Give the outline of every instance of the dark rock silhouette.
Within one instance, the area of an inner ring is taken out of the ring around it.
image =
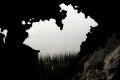
[[[71,80],[86,80],[90,79],[95,80],[112,80],[114,75],[118,71],[120,56],[120,39],[117,38],[118,34],[116,34],[114,35],[106,41],[106,45],[105,46],[94,51],[93,54],[92,54],[87,57],[82,58],[83,60],[84,58],[83,62],[82,60],[84,68],[82,72],[78,71],[78,73],[74,74],[73,79]],[[84,59],[86,58],[86,60]]]
[[[86,41],[82,43],[81,48],[81,52],[79,53],[77,58],[71,62],[71,64],[67,67],[65,75],[63,73],[62,77],[58,79],[63,80],[64,77],[65,80],[70,80],[73,75],[77,71],[76,66],[81,60],[85,55],[91,54],[95,51],[94,50],[101,46],[104,46],[107,39],[109,37],[114,33],[119,33],[119,24],[118,20],[115,19],[118,18],[118,11],[117,2],[113,2],[109,1],[109,2],[101,1],[97,1],[77,0],[54,0],[50,1],[46,0],[41,0],[43,1],[30,1],[26,3],[24,1],[20,1],[8,2],[7,6],[4,6],[0,5],[0,12],[1,10],[0,19],[0,28],[3,30],[7,29],[8,31],[5,43],[3,43],[3,39],[4,35],[0,33],[0,50],[1,56],[2,66],[1,70],[6,74],[3,74],[4,78],[8,78],[10,80],[35,80],[40,79],[36,76],[40,74],[37,74],[37,56],[39,51],[38,50],[34,50],[28,46],[23,44],[24,40],[28,37],[28,33],[25,31],[30,28],[32,24],[32,22],[36,22],[40,20],[48,20],[52,18],[56,20],[56,24],[60,27],[61,31],[64,27],[63,23],[62,25],[62,21],[66,16],[66,11],[64,11],[60,12],[60,7],[58,6],[62,3],[64,3],[67,5],[72,4],[72,6],[80,12],[82,10],[83,13],[85,13],[86,17],[89,15],[99,23],[98,27],[90,29],[92,33],[88,33],[87,36],[88,37]],[[22,21],[29,22],[30,18],[34,18],[31,22],[31,24],[21,25]],[[6,2],[1,2],[1,4],[6,5]],[[83,69],[82,62],[81,64],[81,69]],[[24,16],[19,16],[19,15],[23,15]],[[77,8],[74,6],[78,6]],[[116,75],[118,75],[118,71]]]

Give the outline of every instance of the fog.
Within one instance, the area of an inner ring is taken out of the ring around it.
[[[67,11],[67,16],[62,22],[64,25],[63,30],[60,30],[60,29],[56,24],[54,19],[47,20],[43,21],[41,20],[38,22],[34,22],[32,26],[29,30],[25,31],[29,33],[29,37],[24,41],[24,45],[25,44],[33,48],[33,49],[40,50],[40,51],[39,55],[43,55],[41,56],[47,55],[51,55],[49,56],[55,55],[64,54],[68,52],[72,53],[76,53],[80,51],[80,44],[84,41],[85,41],[87,37],[86,35],[90,30],[91,27],[89,26],[96,27],[98,25],[96,21],[89,16],[86,18],[85,19],[85,14],[81,12],[79,13],[78,14],[76,9],[75,11],[71,5],[66,6],[65,4],[61,4],[60,6],[62,9]]]

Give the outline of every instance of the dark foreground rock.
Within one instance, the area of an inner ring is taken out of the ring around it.
[[[79,71],[75,74],[71,80],[119,80],[119,69],[120,53],[120,40],[117,38],[115,37],[119,35],[113,35],[111,38],[110,37],[106,43],[105,47],[97,49],[93,54],[89,55],[89,57],[85,57],[84,56],[83,61],[86,59],[84,58],[87,58],[85,62],[84,61],[83,64],[84,68],[82,72]],[[82,61],[81,59],[81,61],[80,64]]]

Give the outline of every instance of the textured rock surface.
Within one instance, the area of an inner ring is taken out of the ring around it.
[[[84,62],[84,68],[83,72],[79,72],[74,76],[72,80],[112,80],[117,71],[119,67],[120,53],[120,42],[118,38],[117,39],[116,35],[113,35],[111,38],[110,37],[106,43],[105,47],[101,48],[100,48],[94,52],[94,53],[89,56],[88,60]]]

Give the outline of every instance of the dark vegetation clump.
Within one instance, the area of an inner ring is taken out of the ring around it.
[[[68,66],[72,59],[73,61],[74,57],[75,59],[77,55],[76,56],[76,52],[75,54],[66,54],[60,55],[56,56],[58,55],[54,56],[50,57],[51,56],[45,56],[43,57],[41,56],[38,61],[38,70],[40,71],[39,75],[40,73],[40,80],[59,80],[63,79],[61,77],[64,75],[66,67]]]

